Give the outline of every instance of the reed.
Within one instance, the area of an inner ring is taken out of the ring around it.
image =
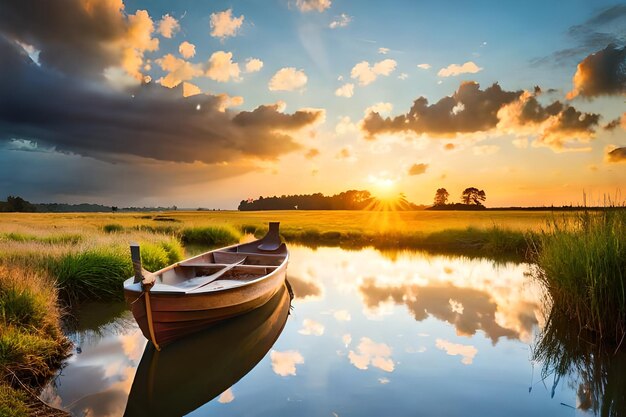
[[[583,212],[574,218],[566,220],[560,219],[553,220],[533,241],[533,258],[537,266],[534,274],[547,290],[554,308],[560,310],[571,319],[577,321],[582,328],[591,330],[607,343],[621,344],[626,334],[626,209],[606,209],[599,213]]]

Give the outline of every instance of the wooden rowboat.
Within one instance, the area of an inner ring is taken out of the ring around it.
[[[280,242],[279,223],[270,223],[268,233],[261,239],[251,242],[218,249],[201,254],[152,273],[142,270],[139,245],[130,245],[135,275],[124,282],[124,297],[130,305],[132,313],[145,337],[152,342],[158,351],[163,346],[215,323],[250,311],[263,305],[281,288],[285,280],[289,254],[285,244]]]
[[[288,319],[291,297],[286,285],[281,285],[277,293],[264,305],[243,315],[219,323],[175,343],[161,351],[157,351],[152,344],[148,343],[137,369],[129,395],[124,417],[147,416],[182,416],[192,412],[222,393],[250,372],[265,356],[279,337]]]

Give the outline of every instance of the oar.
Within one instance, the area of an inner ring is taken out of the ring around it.
[[[194,291],[209,284],[217,279],[233,268],[244,263],[247,257],[244,258],[237,262],[229,265],[225,267],[213,274],[206,277],[207,281],[191,289],[186,291],[187,294]]]

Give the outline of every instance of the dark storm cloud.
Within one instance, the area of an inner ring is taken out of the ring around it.
[[[321,119],[323,112],[319,110],[302,110],[291,115],[278,112],[278,105],[261,106],[255,110],[234,115],[220,111],[221,98],[203,94],[183,99],[181,89],[168,89],[157,85],[145,84],[130,92],[114,91],[104,85],[65,75],[34,64],[19,46],[0,36],[0,54],[3,60],[0,70],[0,95],[3,99],[0,105],[0,141],[7,141],[15,138],[31,140],[47,146],[54,146],[56,150],[105,159],[118,155],[131,155],[166,161],[213,163],[232,160],[241,156],[270,159],[301,148],[287,132],[296,130],[312,124]]]
[[[610,162],[616,163],[621,162],[626,162],[626,147],[622,147],[614,149],[607,153],[607,160]]]
[[[460,85],[459,90],[452,95],[441,99],[430,106],[426,98],[421,97],[416,100],[408,113],[393,117],[382,118],[378,113],[370,113],[362,120],[361,127],[367,138],[374,139],[377,134],[407,132],[435,136],[452,137],[458,134],[494,131],[498,130],[515,134],[522,132],[526,135],[535,135],[539,143],[557,150],[564,150],[566,142],[592,139],[600,119],[600,115],[593,113],[585,113],[558,101],[543,106],[532,93],[523,91],[505,91],[497,83],[481,91],[479,84],[472,82],[465,82]]]
[[[497,83],[481,91],[479,83],[467,82],[461,84],[458,90],[451,96],[444,97],[430,106],[426,97],[420,97],[414,101],[413,105],[407,114],[400,115],[394,118],[383,118],[376,112],[369,113],[363,121],[362,128],[369,138],[381,133],[405,132],[410,131],[418,134],[425,133],[440,136],[449,136],[458,133],[468,133],[492,130],[498,123],[497,113],[505,105],[512,102],[521,96],[522,91],[508,92],[503,90]]]
[[[621,44],[626,42],[626,5],[619,4],[602,9],[582,24],[572,26],[567,30],[567,34],[574,44],[572,47],[559,50],[547,56],[533,59],[531,63],[535,65],[569,65],[578,60],[582,57],[600,49],[610,44]]]
[[[119,7],[115,7],[113,2],[91,2],[90,7],[86,7],[80,0],[61,0],[49,1],[27,0],[9,0],[3,2],[0,12],[0,31],[6,36],[33,46],[41,51],[39,57],[42,65],[60,70],[65,73],[86,75],[98,77],[102,75],[102,69],[117,64],[120,58],[120,48],[111,48],[111,44],[124,38],[127,31],[127,23]]]
[[[605,95],[619,95],[626,94],[626,46],[620,49],[614,45],[610,45],[605,48],[588,56],[578,64],[576,73],[573,78],[573,90],[568,94],[568,98],[573,98],[579,96],[590,98]]]
[[[33,144],[8,143],[4,148],[0,147],[0,200],[8,195],[19,195],[33,202],[82,202],[89,201],[109,205],[135,205],[152,204],[156,201],[173,202],[184,192],[180,190],[181,185],[200,189],[210,182],[250,172],[255,169],[254,165],[246,162],[223,164],[192,164],[156,161],[143,158],[128,158],[122,162],[112,163],[81,156],[56,152],[51,149],[42,149]],[[211,195],[206,194],[208,200]]]

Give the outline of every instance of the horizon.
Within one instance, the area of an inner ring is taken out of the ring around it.
[[[515,5],[484,1],[475,4],[397,1],[383,6],[336,0],[289,0],[237,3],[222,2],[98,1],[38,2],[31,0],[4,6],[7,12],[0,15],[0,194],[19,196],[31,202],[128,206],[236,209],[240,201],[261,196],[321,193],[328,196],[347,190],[367,190],[384,200],[402,192],[417,205],[431,205],[437,188],[446,188],[455,202],[467,186],[486,190],[488,207],[543,207],[601,203],[608,196],[620,205],[626,170],[626,4],[612,1],[567,3],[567,7],[535,1]]]

